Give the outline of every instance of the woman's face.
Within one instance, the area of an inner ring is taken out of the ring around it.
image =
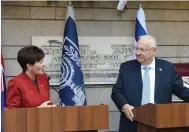
[[[43,59],[44,59],[43,57],[40,61],[36,62],[32,65],[29,66],[30,71],[35,75],[38,74],[43,74],[44,72],[44,68]]]

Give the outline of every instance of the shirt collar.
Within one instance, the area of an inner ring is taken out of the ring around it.
[[[150,68],[155,70],[155,57],[153,57],[153,60],[151,64],[147,65],[149,68],[150,66]],[[141,69],[142,69],[147,66],[141,65]]]

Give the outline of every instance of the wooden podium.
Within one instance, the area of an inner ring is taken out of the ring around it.
[[[108,105],[98,105],[94,106],[77,106],[65,107],[43,108],[30,108],[22,109],[24,108],[14,109],[5,109],[4,112],[4,132],[55,132],[76,131],[84,131],[99,130],[108,129],[109,127]]]
[[[170,104],[149,104],[139,107],[138,107],[133,110],[134,114],[134,119],[137,123],[137,132],[189,132],[189,104],[185,103],[174,103]]]

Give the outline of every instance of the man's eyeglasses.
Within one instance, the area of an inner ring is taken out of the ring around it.
[[[154,47],[152,47],[148,49],[138,48],[136,45],[133,49],[136,54],[137,51],[141,51],[139,52],[143,53],[147,51],[152,49]]]

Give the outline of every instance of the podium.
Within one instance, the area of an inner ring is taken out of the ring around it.
[[[133,111],[134,117],[134,119],[137,123],[137,132],[189,132],[189,104],[185,103],[174,103],[170,104],[148,104],[140,107],[136,107]]]
[[[93,106],[72,106],[64,107],[42,108],[25,108],[9,109],[5,109],[4,112],[4,132],[56,132],[77,131],[84,131],[101,130],[108,129],[109,127],[108,105],[97,105]]]

